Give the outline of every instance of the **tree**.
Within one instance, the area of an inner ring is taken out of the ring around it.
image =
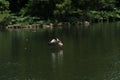
[[[8,10],[9,4],[9,2],[5,0],[0,0],[0,12],[2,13],[6,10]]]
[[[11,12],[16,13],[20,11],[24,6],[25,8],[26,3],[27,5],[28,0],[8,0],[10,4],[9,6],[9,10],[10,8]]]
[[[59,18],[63,20],[67,17],[69,16],[71,9],[71,0],[63,0],[63,2],[57,3],[56,2],[56,7],[54,11],[54,16],[55,14],[56,18]]]

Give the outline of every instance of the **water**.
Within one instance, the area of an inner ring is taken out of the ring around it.
[[[77,27],[73,26],[72,28],[54,29],[53,31],[49,30],[37,30],[37,32],[33,32],[30,30],[20,30],[4,31],[0,31],[0,80],[120,80],[120,26],[120,22],[115,22],[113,23],[101,23],[93,24],[89,27]],[[57,37],[62,40],[64,44],[64,48],[55,47],[48,45],[48,43],[53,37]]]

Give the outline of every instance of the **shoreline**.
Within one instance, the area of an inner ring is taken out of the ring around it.
[[[91,22],[88,21],[80,22],[79,21],[75,23],[65,22],[54,23],[50,23],[46,24],[48,23],[44,24],[32,24],[26,25],[22,25],[18,24],[20,25],[17,24],[9,25],[4,28],[7,29],[40,29],[38,28],[47,29],[51,29],[55,27],[64,27],[77,26],[86,26],[84,27],[90,26]]]

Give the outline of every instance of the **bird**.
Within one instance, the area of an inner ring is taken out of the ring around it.
[[[63,45],[62,41],[57,38],[52,39],[49,43],[49,44],[53,45],[57,45],[61,47],[63,46]]]

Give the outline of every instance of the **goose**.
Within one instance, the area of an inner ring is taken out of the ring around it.
[[[53,43],[53,45],[57,45],[61,47],[63,46],[62,40],[61,42],[58,38],[54,38],[56,39],[53,39],[48,43],[52,45]]]

